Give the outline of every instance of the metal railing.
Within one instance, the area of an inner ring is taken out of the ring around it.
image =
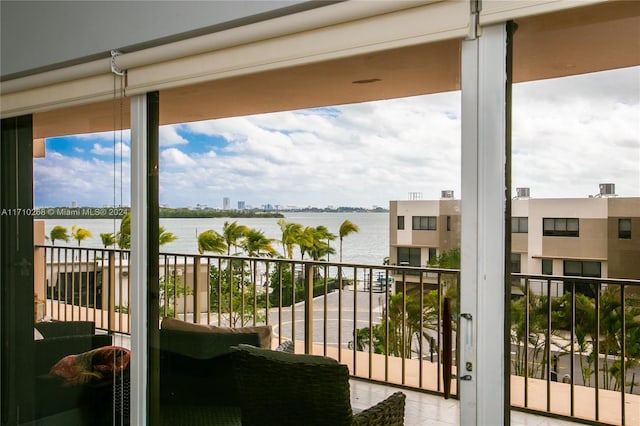
[[[346,264],[301,260],[161,253],[159,266],[160,315],[175,317],[191,322],[236,327],[265,324],[273,326],[276,343],[292,339],[297,352],[330,356],[349,366],[351,373],[357,377],[439,393],[443,393],[442,348],[442,308],[445,292],[456,294],[459,281],[459,271],[382,265]],[[97,327],[113,333],[130,333],[129,310],[129,258],[127,250],[89,249],[49,246],[38,246],[45,263],[43,276],[46,298],[44,316],[61,320],[93,320]]]
[[[460,271],[389,265],[369,265],[281,259],[162,253],[159,264],[160,315],[177,317],[186,321],[235,327],[266,324],[273,326],[275,344],[292,339],[297,352],[330,356],[347,365],[354,377],[436,393],[443,394],[443,306],[445,296],[452,301],[452,314],[456,315]],[[592,278],[512,274],[511,332],[511,405],[515,408],[604,424],[640,425],[640,374],[636,375],[640,358],[640,281]],[[96,327],[115,333],[130,333],[128,272],[130,267],[128,251],[38,246],[44,260],[43,283],[46,290],[45,316],[63,320],[84,319],[95,321]],[[458,356],[454,321],[453,355],[454,375]],[[455,397],[457,390],[454,380],[450,391]]]
[[[511,310],[512,328],[512,406],[608,424],[636,425],[640,423],[640,281],[630,280],[559,276],[512,274],[513,283],[522,290],[512,300]]]

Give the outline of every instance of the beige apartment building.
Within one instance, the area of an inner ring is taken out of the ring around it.
[[[628,279],[640,279],[640,197],[625,198],[615,196],[610,186],[601,187],[601,194],[594,197],[563,199],[540,199],[530,198],[528,188],[518,188],[519,197],[512,199],[511,259],[512,271],[533,275],[577,276]],[[454,199],[451,191],[442,191],[443,198],[436,200],[390,201],[390,263],[395,265],[424,266],[434,257],[450,249],[460,247],[461,227],[461,200]]]

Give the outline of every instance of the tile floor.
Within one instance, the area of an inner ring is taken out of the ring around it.
[[[459,401],[452,399],[446,400],[439,396],[402,389],[407,396],[405,411],[405,426],[460,426],[458,409]],[[398,390],[397,388],[366,382],[352,378],[351,383],[351,396],[353,408],[361,410],[370,407]],[[516,426],[572,426],[576,423],[514,411],[511,412],[511,425]]]

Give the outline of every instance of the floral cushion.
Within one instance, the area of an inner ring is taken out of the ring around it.
[[[94,381],[98,381],[110,376],[112,376],[126,369],[130,360],[130,351],[125,348],[117,346],[105,346],[90,351],[79,354],[66,356],[56,363],[50,370],[49,375],[63,380],[65,385],[69,386],[88,383]]]

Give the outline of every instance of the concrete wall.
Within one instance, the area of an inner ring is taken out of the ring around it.
[[[609,260],[608,265],[609,278],[625,278],[640,279],[640,247],[640,199],[618,198],[608,198],[609,212],[609,217],[607,225],[607,235],[608,251],[607,256]],[[620,239],[618,232],[618,219],[625,218],[631,219],[631,239]]]

